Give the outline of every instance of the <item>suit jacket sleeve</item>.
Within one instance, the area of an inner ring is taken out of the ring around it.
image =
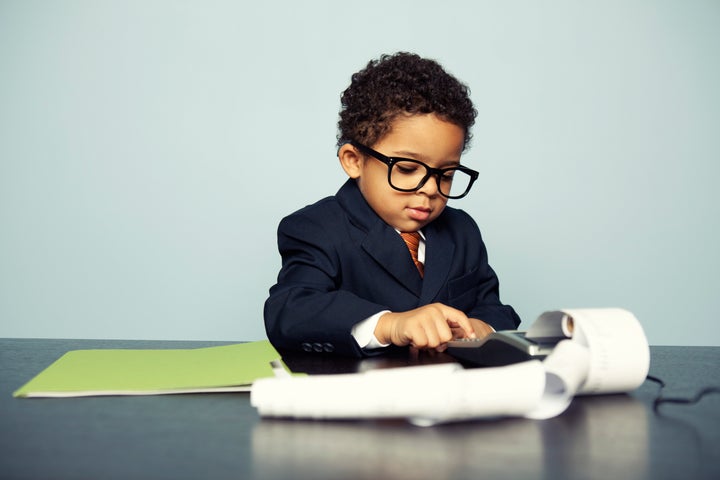
[[[338,246],[338,231],[311,216],[304,215],[301,211],[283,219],[278,227],[278,246],[282,259],[282,267],[276,284],[271,288],[269,298],[265,301],[264,315],[267,335],[276,348],[322,352],[333,352],[346,355],[361,356],[365,354],[351,335],[351,329],[355,324],[388,307],[362,298],[351,292],[340,288],[342,282]]]

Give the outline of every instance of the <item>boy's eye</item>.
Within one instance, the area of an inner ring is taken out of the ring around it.
[[[449,170],[451,171],[447,171],[443,172],[441,179],[443,181],[448,181],[448,182],[452,181],[454,176],[456,172],[456,170]]]
[[[406,174],[413,174],[418,172],[421,167],[417,164],[410,162],[398,162],[394,165],[398,173]]]

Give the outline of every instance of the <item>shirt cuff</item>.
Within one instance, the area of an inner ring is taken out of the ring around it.
[[[351,334],[362,350],[382,348],[389,346],[391,344],[384,344],[378,341],[374,334],[375,329],[380,318],[383,314],[391,312],[388,309],[377,313],[353,326]]]

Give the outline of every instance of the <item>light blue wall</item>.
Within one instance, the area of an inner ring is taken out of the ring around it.
[[[279,268],[274,232],[281,216],[336,190],[344,179],[333,150],[339,97],[353,72],[381,53],[407,49],[437,59],[470,86],[479,111],[473,146],[463,161],[482,173],[471,196],[457,203],[479,221],[501,282],[503,300],[514,305],[528,325],[542,311],[564,307],[620,306],[632,310],[642,323],[652,344],[720,345],[719,299],[720,239],[720,1],[631,1],[287,1],[249,2],[231,1],[72,1],[0,0],[0,337],[253,340],[263,338],[262,304]]]

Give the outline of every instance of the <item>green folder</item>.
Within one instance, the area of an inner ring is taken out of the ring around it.
[[[289,374],[278,353],[267,340],[206,348],[184,349],[98,349],[69,351],[14,393],[14,397],[69,397],[115,395],[146,395],[188,393],[249,391],[252,384],[256,379]]]

